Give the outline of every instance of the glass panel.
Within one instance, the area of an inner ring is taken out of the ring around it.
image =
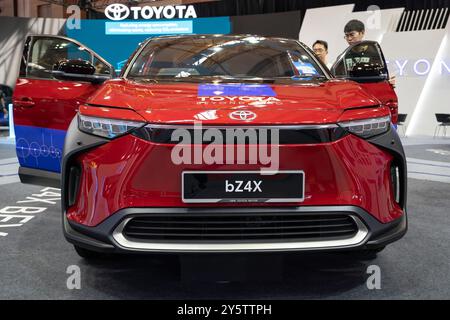
[[[97,75],[111,75],[111,70],[109,66],[96,57],[94,57],[94,65],[96,70],[95,73]]]
[[[372,64],[376,64],[384,68],[384,63],[380,52],[375,44],[361,43],[361,44],[354,46],[350,51],[345,54],[345,62],[347,70],[351,70],[355,64],[363,63]]]
[[[378,44],[375,42],[363,42],[348,49],[339,57],[332,70],[333,74],[337,77],[347,77],[352,76],[352,73],[355,66],[361,67],[365,69],[369,68],[373,69],[375,68],[383,74],[387,74],[387,71],[384,59]]]
[[[140,55],[132,67],[128,76],[132,77],[156,79],[185,78],[188,82],[189,78],[221,76],[236,78],[275,78],[324,76],[320,68],[310,54],[294,41],[269,39],[261,37],[231,37],[205,38],[200,37],[196,38],[172,38],[150,42]]]
[[[91,62],[92,60],[92,55],[85,48],[67,40],[56,38],[39,38],[33,43],[27,67],[27,75],[31,77],[52,79],[53,77],[51,73],[55,65],[62,60],[83,60]]]
[[[335,66],[334,66],[332,71],[335,76],[338,77],[345,77],[347,76],[347,72],[345,68],[344,61],[343,57],[342,59],[337,62]]]

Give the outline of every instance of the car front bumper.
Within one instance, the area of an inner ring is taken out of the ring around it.
[[[331,144],[284,147],[281,154],[282,169],[305,168],[309,168],[307,175],[313,179],[307,191],[308,199],[304,203],[292,204],[250,206],[239,204],[214,206],[206,205],[187,205],[181,202],[179,192],[179,179],[183,169],[160,159],[171,152],[166,146],[151,145],[134,137],[124,137],[112,142],[80,132],[74,119],[67,135],[64,153],[62,176],[62,206],[65,237],[69,242],[92,250],[111,252],[160,252],[169,253],[192,252],[253,252],[346,250],[382,247],[401,238],[407,232],[406,201],[407,186],[406,169],[406,160],[400,140],[394,129],[367,141],[350,136]],[[313,239],[285,237],[275,228],[278,238],[253,240],[249,238],[227,241],[227,237],[214,241],[207,239],[203,241],[151,239],[129,238],[124,231],[129,221],[135,218],[148,218],[155,214],[166,215],[176,214],[184,216],[208,214],[212,216],[218,214],[237,215],[241,214],[270,215],[287,214],[301,220],[303,215],[310,217],[342,215],[352,218],[356,231],[346,237],[324,238],[318,236]],[[395,163],[399,168],[400,202],[396,202],[393,196],[389,170],[391,163]],[[80,185],[72,186],[69,178],[74,164],[81,166]],[[127,162],[115,158],[125,158],[121,151],[131,147],[140,149],[140,157],[129,157]],[[127,174],[123,173],[124,164],[131,169]],[[73,196],[70,190],[82,190]],[[159,172],[154,175],[143,174],[146,172]],[[300,156],[308,153],[308,158]],[[157,166],[162,162],[163,169]]]
[[[147,208],[125,209],[118,212],[97,226],[93,227],[87,227],[71,221],[64,217],[64,234],[67,240],[75,245],[96,251],[105,252],[128,253],[132,252],[141,253],[149,252],[160,253],[212,252],[217,253],[244,252],[280,252],[313,251],[348,250],[374,248],[382,247],[403,237],[407,230],[407,214],[396,220],[386,224],[382,224],[362,209],[354,206],[326,206],[324,207],[267,208],[211,208],[205,209],[169,208]],[[344,213],[353,218],[358,229],[352,236],[330,239],[287,240],[267,241],[197,241],[154,241],[130,239],[123,233],[125,225],[133,218],[145,217],[154,213],[180,213],[187,216],[201,214],[205,212],[212,214],[221,214],[225,213],[236,214],[243,211],[255,214],[261,214],[276,210],[298,217],[305,216],[332,216]]]

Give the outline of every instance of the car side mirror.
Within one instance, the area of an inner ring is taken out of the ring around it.
[[[95,75],[96,69],[89,61],[79,60],[60,60],[54,67],[52,73],[55,78],[60,80],[77,81],[90,82],[96,84],[102,83],[107,80],[111,79],[111,75]]]

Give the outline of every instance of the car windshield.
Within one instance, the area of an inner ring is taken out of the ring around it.
[[[137,58],[128,73],[128,78],[152,81],[158,81],[162,80],[195,82],[207,78],[214,78],[231,80],[278,79],[288,79],[292,81],[299,81],[314,78],[326,78],[322,70],[308,52],[295,41],[291,40],[270,39],[262,37],[246,36],[239,37],[227,36],[199,36],[197,37],[182,37],[166,38],[150,41]]]

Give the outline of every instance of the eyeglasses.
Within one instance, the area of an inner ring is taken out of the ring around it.
[[[351,33],[347,33],[344,35],[344,39],[353,38],[359,35],[360,32],[349,32]]]

